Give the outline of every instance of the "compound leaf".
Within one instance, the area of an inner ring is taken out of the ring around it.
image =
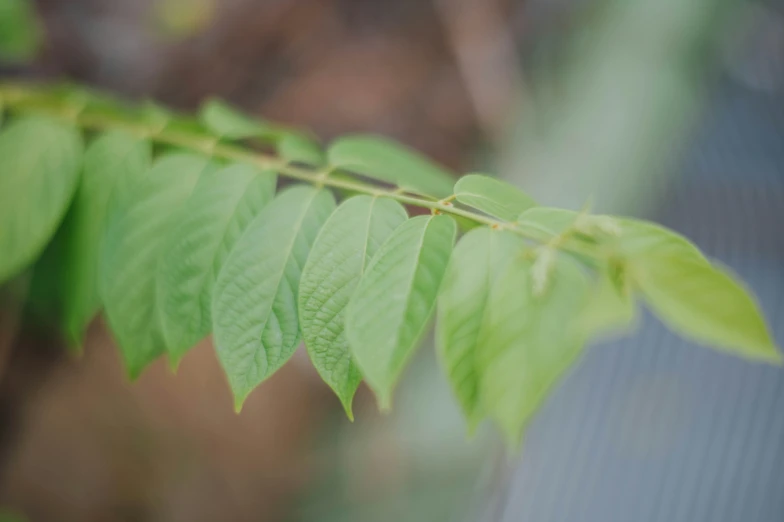
[[[556,381],[575,360],[583,347],[583,338],[572,325],[583,307],[590,287],[587,277],[576,263],[563,255],[555,259],[549,287],[542,296],[534,296],[532,291],[531,260],[518,259],[506,265],[506,269],[497,277],[490,292],[478,343],[477,358],[481,376],[480,394],[484,407],[501,427],[511,448],[519,444],[524,427]]]
[[[182,218],[172,230],[159,267],[159,302],[167,348],[172,364],[176,366],[187,350],[211,332],[212,289],[217,276],[231,249],[251,221],[274,196],[277,175],[272,172],[262,172],[250,165],[236,164],[203,175],[181,210]]]
[[[364,377],[377,396],[381,407],[385,409],[390,406],[392,391],[405,365],[423,334],[435,307],[438,290],[452,250],[456,231],[456,223],[446,215],[414,217],[397,228],[381,247],[367,269],[350,301],[346,315],[346,332],[352,352]]]
[[[460,178],[453,188],[457,201],[500,219],[507,221],[515,221],[524,211],[536,206],[536,201],[513,185],[495,178],[479,174],[470,174]]]
[[[61,271],[63,275],[63,324],[70,341],[75,345],[80,343],[85,329],[101,306],[98,288],[98,269],[102,243],[111,208],[121,208],[136,184],[140,183],[149,170],[151,162],[151,145],[147,140],[135,137],[122,131],[110,131],[94,140],[85,152],[82,176],[71,208],[64,223],[66,235]]]
[[[639,258],[630,268],[634,282],[640,288],[647,303],[666,325],[685,337],[746,358],[770,362],[780,362],[781,358],[771,337],[758,304],[746,289],[725,271],[708,263],[704,259],[685,256],[653,256]]]
[[[301,272],[317,234],[336,206],[330,191],[303,186],[296,186],[281,193],[249,224],[229,255],[214,286],[212,311],[214,339],[219,359],[226,373],[235,398],[235,406],[238,411],[250,391],[280,368],[293,354],[300,340],[297,301]]]
[[[516,253],[521,253],[524,245],[518,236],[509,232],[493,230],[486,226],[469,231],[458,243],[451,258],[444,277],[438,299],[438,317],[436,331],[436,342],[440,359],[472,431],[485,415],[479,394],[480,378],[476,358],[479,341],[488,304],[489,292],[505,264],[510,262]]]
[[[44,117],[32,116],[15,121],[0,134],[0,234],[0,283],[16,275],[39,256],[48,242],[53,236],[64,216],[78,184],[80,163],[82,156],[82,139],[74,128]]]
[[[449,172],[410,149],[390,140],[374,136],[355,135],[341,138],[334,142],[328,149],[328,163],[335,168],[341,168],[397,185],[403,189],[440,198],[448,197],[452,192],[454,177]]]
[[[349,199],[336,210],[320,231],[302,274],[299,297],[299,315],[304,341],[311,360],[324,381],[334,390],[344,407],[349,417],[353,419],[351,402],[362,377],[352,358],[344,332],[344,323],[346,307],[366,267],[380,246],[407,217],[405,209],[395,201],[367,196],[357,196]]]
[[[167,245],[170,230],[177,223],[178,211],[190,195],[201,174],[214,169],[214,165],[206,158],[191,154],[178,153],[165,156],[155,162],[147,175],[134,191],[127,205],[109,220],[102,248],[99,288],[109,324],[119,344],[129,374],[133,379],[140,374],[144,367],[164,352],[166,346],[158,304],[157,269]]]

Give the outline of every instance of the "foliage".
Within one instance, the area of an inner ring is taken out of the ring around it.
[[[362,378],[374,390],[383,409],[390,406],[396,382],[436,314],[436,343],[440,359],[471,429],[487,417],[495,421],[514,446],[535,410],[592,338],[630,330],[642,300],[675,333],[753,361],[778,362],[780,357],[753,297],[729,272],[705,258],[689,240],[654,223],[539,206],[518,188],[477,173],[459,179],[415,152],[378,137],[343,137],[324,150],[307,134],[248,117],[217,100],[209,101],[195,119],[153,105],[135,108],[80,87],[1,85],[0,96],[7,112],[0,144],[0,283],[30,270],[56,235],[63,253],[56,267],[62,327],[75,346],[98,309],[103,309],[132,378],[164,353],[175,367],[190,347],[211,333],[239,409],[248,394],[285,364],[302,340],[315,367],[352,417],[351,400]],[[403,205],[432,211],[409,219]],[[296,182],[275,193],[278,178]],[[259,152],[260,145],[278,150],[276,157]]]
[[[34,57],[38,49],[41,37],[34,10],[33,4],[28,0],[1,0],[0,5],[0,61],[21,62],[27,61]]]

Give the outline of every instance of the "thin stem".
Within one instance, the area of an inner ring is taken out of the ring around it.
[[[286,160],[235,144],[221,142],[212,136],[201,135],[170,128],[165,124],[153,126],[145,122],[127,120],[120,117],[108,117],[104,114],[91,114],[88,107],[78,102],[70,103],[62,98],[48,97],[27,87],[10,84],[0,84],[0,106],[19,111],[27,110],[64,120],[88,130],[122,130],[161,144],[176,146],[225,160],[252,163],[264,170],[273,170],[281,176],[319,186],[323,186],[395,200],[401,203],[467,219],[479,224],[510,231],[527,239],[544,244],[553,239],[549,234],[529,227],[523,229],[513,222],[501,221],[473,211],[454,206],[451,202],[454,196],[439,201],[393,189],[389,190],[360,182],[329,176],[329,171],[308,169],[289,164]],[[560,246],[565,250],[595,258],[598,254],[581,243],[571,241]],[[36,96],[31,96],[30,92],[36,92]]]

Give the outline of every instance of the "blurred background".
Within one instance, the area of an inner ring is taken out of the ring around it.
[[[0,0],[0,73],[3,78],[72,79],[138,99],[152,98],[186,111],[216,95],[265,118],[310,128],[325,141],[349,132],[375,132],[399,139],[460,173],[477,170],[497,173],[547,204],[578,208],[591,200],[594,210],[648,217],[679,230],[741,275],[758,295],[780,346],[784,339],[784,2],[736,0],[171,0]],[[370,392],[360,389],[353,425],[301,352],[250,396],[240,416],[234,414],[229,389],[207,340],[189,353],[174,376],[161,360],[132,385],[125,380],[117,351],[101,321],[92,324],[82,359],[69,357],[60,338],[21,308],[12,286],[0,293],[0,520],[61,521],[597,521],[784,521],[784,376],[782,370],[743,362],[676,339],[648,316],[634,337],[593,345],[535,419],[519,454],[509,456],[488,426],[470,440],[427,340],[405,376],[392,414],[379,415]],[[22,31],[17,10],[32,3],[32,31]]]

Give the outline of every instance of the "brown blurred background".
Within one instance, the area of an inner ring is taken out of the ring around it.
[[[84,521],[169,520],[327,520],[328,510],[315,508],[319,515],[303,513],[306,496],[326,494],[341,521],[341,502],[371,506],[402,501],[389,492],[416,487],[417,451],[400,447],[389,421],[380,417],[367,390],[359,391],[356,424],[349,427],[340,407],[301,353],[252,395],[240,416],[234,414],[227,384],[208,341],[189,353],[175,377],[159,361],[134,384],[126,382],[114,345],[99,320],[90,329],[82,359],[70,359],[58,337],[26,314],[20,327],[11,332],[13,307],[6,307],[0,366],[0,506],[17,509],[31,520]],[[491,143],[504,124],[504,110],[511,102],[517,65],[508,53],[520,4],[507,1],[453,2],[334,0],[41,0],[36,3],[45,36],[41,54],[33,63],[6,72],[27,76],[74,79],[135,98],[153,98],[183,110],[194,109],[205,97],[220,96],[256,115],[313,129],[324,140],[352,131],[383,133],[408,143],[456,170],[467,170],[482,143]],[[437,472],[457,495],[474,489],[474,466],[458,460]],[[457,423],[452,436],[463,445],[463,426]],[[435,501],[435,506],[453,504],[457,498]],[[461,502],[450,508],[458,512],[471,502]],[[460,479],[448,477],[459,468]]]

